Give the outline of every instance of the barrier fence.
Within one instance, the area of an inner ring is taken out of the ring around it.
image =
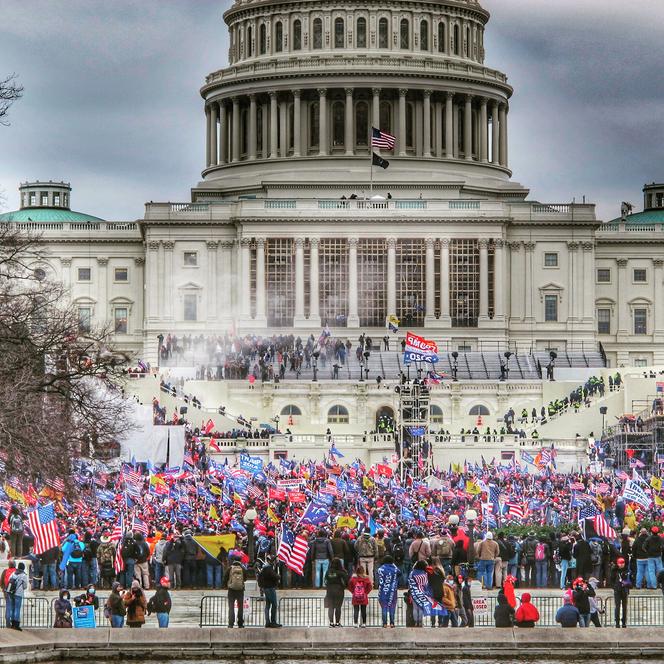
[[[25,628],[47,628],[52,626],[53,622],[53,614],[49,600],[47,598],[33,597],[24,597],[21,610],[21,626]],[[5,598],[0,598],[0,628],[6,628],[6,602]]]

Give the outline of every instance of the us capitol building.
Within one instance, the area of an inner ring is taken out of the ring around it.
[[[110,221],[71,211],[69,183],[45,181],[20,184],[21,210],[0,215],[0,220],[42,233],[52,257],[34,268],[38,274],[64,281],[79,312],[82,325],[112,321],[118,345],[153,363],[157,360],[157,334],[276,333],[317,334],[327,324],[334,335],[356,339],[361,330],[382,338],[387,316],[400,318],[402,332],[409,328],[439,341],[447,351],[530,349],[543,352],[601,348],[609,366],[664,364],[664,184],[644,188],[644,211],[601,223],[592,204],[539,202],[528,198],[529,189],[511,179],[509,156],[509,105],[513,91],[505,74],[485,65],[484,31],[490,15],[476,0],[425,0],[378,2],[315,0],[237,0],[224,16],[230,34],[229,65],[208,75],[200,91],[203,100],[201,119],[207,127],[202,178],[191,190],[191,202],[147,202],[143,219]],[[396,136],[394,149],[373,150],[390,163],[388,168],[372,167],[371,127]]]

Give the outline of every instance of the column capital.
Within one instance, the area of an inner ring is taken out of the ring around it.
[[[348,97],[348,96],[352,96],[354,92],[354,88],[344,88],[345,95]]]
[[[165,251],[171,251],[174,249],[175,243],[174,241],[164,241],[163,243]]]
[[[243,248],[245,247],[249,247],[251,243],[251,238],[247,237],[243,237],[240,239],[240,243]]]
[[[160,243],[159,241],[149,241],[147,244],[149,250],[156,251],[159,249]]]
[[[447,91],[446,90],[445,95],[448,100],[452,100],[455,94],[453,91]]]
[[[266,240],[265,238],[260,237],[255,239],[257,247],[262,248],[264,247]]]
[[[139,256],[134,258],[134,262],[136,266],[141,266],[145,264],[145,259],[143,256]]]
[[[294,239],[294,241],[296,248],[302,248],[304,245],[304,238],[300,237]]]
[[[292,92],[294,98],[300,98],[302,93],[302,90],[300,89],[293,89]]]
[[[371,91],[373,96],[379,96],[381,92],[381,88],[372,88]]]
[[[653,261],[653,265],[655,268],[659,268],[664,267],[664,259],[654,259]]]
[[[474,96],[473,94],[465,94],[464,97],[464,99],[466,103],[472,103]]]
[[[326,88],[318,88],[317,91],[319,95],[319,97],[326,97],[328,92]]]
[[[404,97],[407,96],[408,92],[408,89],[404,88],[400,88],[399,91],[399,95],[400,97]]]
[[[488,247],[489,241],[485,238],[481,238],[478,242],[480,249],[488,249]]]
[[[506,243],[512,252],[518,253],[521,250],[522,246],[522,242],[520,241],[511,241]]]
[[[426,97],[431,97],[432,93],[433,95],[433,90],[431,89],[426,89],[424,90],[423,91],[423,96]]]
[[[239,96],[235,95],[230,98],[233,105],[238,105],[239,103]]]
[[[218,241],[207,241],[206,244],[208,250],[216,251],[218,247]]]
[[[478,98],[482,106],[486,106],[488,103],[488,98],[483,96],[478,97]]]
[[[250,93],[248,96],[250,102],[255,103],[257,96],[257,94],[255,93]]]
[[[272,99],[276,98],[277,94],[278,93],[274,90],[269,90],[267,93],[270,98],[271,99]]]
[[[567,244],[568,250],[572,251],[576,251],[579,249],[580,243],[576,241],[568,241]]]
[[[628,259],[624,258],[620,258],[616,261],[619,268],[622,269],[626,268],[628,263]]]
[[[348,241],[349,247],[354,248],[356,248],[359,242],[358,238],[352,237],[353,238],[349,238]]]
[[[70,257],[66,257],[68,258],[60,258],[61,265],[64,267],[70,267],[72,262],[72,258]]]
[[[495,247],[498,248],[503,248],[503,246],[507,244],[503,239],[495,239],[494,242]]]
[[[231,248],[235,246],[236,242],[236,240],[224,240],[220,241],[220,246],[223,248]]]
[[[109,261],[109,258],[100,256],[101,257],[97,257],[97,262],[99,266],[103,266],[102,267],[107,265]]]
[[[318,247],[320,240],[320,239],[316,237],[312,237],[308,239],[311,247]]]
[[[449,246],[450,242],[450,239],[448,238],[442,238],[438,241],[440,241],[441,246]]]
[[[532,252],[535,250],[536,244],[535,242],[524,242],[524,248],[526,252]]]
[[[592,242],[584,242],[583,241],[582,246],[584,252],[591,252],[594,248],[594,243]]]
[[[396,245],[396,238],[391,237],[386,239],[386,243],[389,249],[390,248],[394,248]]]
[[[432,247],[434,247],[435,243],[435,239],[433,238],[428,238],[430,237],[426,238],[425,239],[425,246],[426,244],[427,248]]]

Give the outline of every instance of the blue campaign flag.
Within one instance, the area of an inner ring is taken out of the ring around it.
[[[422,436],[424,435],[426,431],[425,427],[409,427],[409,431],[412,436]]]
[[[369,531],[372,536],[374,535],[379,531],[386,531],[386,528],[379,523],[374,520],[373,517],[370,517],[368,523]]]
[[[330,449],[330,453],[338,457],[343,458],[345,455],[340,451],[338,449],[335,444],[336,443],[332,443],[332,445]]]
[[[520,455],[521,459],[525,462],[532,465],[535,465],[535,460],[533,456],[529,453],[525,451],[521,450]]]
[[[246,528],[235,519],[232,519],[230,523],[231,530],[233,530],[246,534]]]
[[[334,501],[334,497],[330,494],[323,493],[319,493],[317,497],[316,496],[316,500],[321,502],[328,506],[332,505]]]
[[[133,501],[128,493],[125,493],[125,497],[127,509],[133,507],[135,503]]]
[[[291,470],[293,466],[293,463],[287,459],[280,457],[279,462],[281,467],[287,470]]]
[[[267,477],[263,471],[256,473],[254,476],[254,482],[257,483],[261,483],[263,484],[267,482]]]
[[[100,490],[102,489],[96,491],[96,496],[100,501],[105,502],[112,502],[115,498],[115,494],[108,490]]]
[[[434,364],[438,362],[439,358],[437,354],[430,352],[422,352],[410,351],[406,350],[403,355],[403,362],[407,365],[413,362],[424,362]]]
[[[340,477],[339,477],[336,482],[337,488],[339,492],[343,493],[347,491],[347,485],[348,487],[346,480]]]
[[[116,513],[112,510],[107,508],[103,508],[99,510],[97,514],[100,519],[113,519],[116,517]]]
[[[329,514],[328,506],[317,499],[310,502],[300,521],[302,523],[315,525],[319,525],[327,521]]]
[[[407,521],[413,521],[415,518],[415,514],[409,509],[402,505],[401,510],[401,518]]]
[[[254,475],[255,475],[263,470],[263,460],[259,457],[254,457],[244,453],[240,455],[240,468]]]

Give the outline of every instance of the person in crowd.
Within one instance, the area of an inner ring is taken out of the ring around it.
[[[9,548],[13,557],[18,558],[22,557],[23,553],[23,542],[25,531],[25,524],[23,516],[20,509],[17,505],[13,505],[8,520],[9,524]]]
[[[96,556],[99,544],[99,542],[92,532],[87,531],[84,536],[83,541],[84,546],[82,566],[82,577],[84,586],[91,584],[97,584],[98,580],[98,574],[99,570]]]
[[[580,625],[583,627],[589,627],[591,610],[590,602],[590,598],[595,596],[595,593],[592,587],[579,576],[575,581],[573,585],[573,591],[572,598],[575,606],[578,610],[580,614]]]
[[[550,554],[550,548],[544,537],[539,537],[535,549],[536,582],[536,588],[543,588],[547,586]]]
[[[82,569],[83,561],[83,554],[85,547],[84,543],[79,540],[75,530],[71,529],[61,547],[62,557],[60,564],[60,568],[66,576],[66,586],[71,589],[75,589],[83,587]]]
[[[457,584],[461,590],[461,604],[465,617],[465,627],[474,627],[474,609],[472,599],[472,591],[471,582],[468,577],[458,576],[457,579]]]
[[[648,576],[651,583],[649,587],[654,590],[657,586],[657,579],[659,575],[664,569],[664,565],[662,561],[662,556],[664,548],[664,541],[660,535],[659,526],[651,526],[651,533],[645,542],[644,547],[648,557]]]
[[[431,613],[431,604],[429,600],[430,591],[428,583],[427,564],[425,560],[418,560],[414,565],[408,580],[408,589],[409,597],[412,602],[413,614],[413,626],[418,627],[423,627],[423,618]]]
[[[428,585],[431,596],[436,603],[442,605],[444,598],[443,588],[446,577],[445,572],[439,559],[434,557],[431,565],[427,567],[428,581]],[[431,626],[435,627],[437,619],[439,628],[443,626],[443,617],[442,613],[435,614],[432,612],[431,617]]]
[[[274,558],[268,553],[266,560],[257,578],[259,587],[262,589],[265,601],[264,614],[265,612],[265,628],[278,628],[282,626],[278,621],[277,613],[278,609],[277,590],[279,582],[279,577],[276,571]]]
[[[183,533],[182,543],[184,552],[182,568],[183,588],[193,588],[196,584],[196,570],[197,566],[196,562],[199,548],[193,537],[193,533],[190,529],[186,529]]]
[[[477,571],[479,579],[481,579],[483,586],[486,590],[491,590],[493,586],[494,567],[496,559],[500,557],[500,551],[498,543],[493,538],[493,533],[489,531],[485,535],[483,539],[477,546]]]
[[[147,608],[147,600],[138,580],[134,579],[131,584],[130,590],[126,592],[123,597],[123,602],[126,609],[126,624],[131,628],[141,628],[145,622],[145,615]]]
[[[563,596],[563,605],[557,610],[555,618],[556,622],[560,624],[563,628],[576,627],[582,623],[581,615],[577,607],[572,604],[572,598],[567,594]]]
[[[525,586],[534,587],[536,586],[536,549],[538,541],[534,531],[530,531],[524,541],[523,541],[521,549],[522,563],[524,573],[523,582]]]
[[[6,598],[8,610],[8,626],[19,631],[23,631],[20,626],[21,618],[21,612],[23,600],[26,590],[28,590],[28,577],[25,571],[25,562],[19,562],[15,570],[9,577],[6,587]]]
[[[446,613],[442,616],[442,623],[440,623],[442,627],[447,627],[451,623],[452,627],[456,627],[459,625],[458,620],[458,608],[456,592],[456,585],[454,580],[454,576],[450,572],[447,576],[443,584],[442,603]]]
[[[365,530],[361,536],[357,540],[355,544],[355,548],[358,559],[358,564],[362,566],[366,571],[369,577],[373,579],[374,571],[374,565],[378,552],[377,545],[375,539],[368,530]]]
[[[137,548],[133,533],[127,533],[124,537],[120,545],[121,547],[121,555],[124,565],[124,569],[123,586],[128,589],[131,588],[134,578],[134,571],[137,555]]]
[[[388,554],[383,559],[383,563],[378,570],[377,574],[378,578],[378,588],[379,602],[381,609],[382,624],[383,628],[388,628],[388,622],[390,628],[395,628],[395,613],[397,604],[399,581],[401,575],[401,571],[396,565],[392,556]]]
[[[11,608],[10,600],[8,596],[8,588],[9,580],[16,571],[16,562],[11,558],[8,562],[7,567],[0,574],[0,586],[2,589],[5,608],[5,626],[9,628],[12,626]]]
[[[116,581],[112,583],[111,592],[108,597],[105,604],[104,615],[110,622],[111,628],[123,628],[124,622],[127,611],[124,601],[124,589],[120,582]]]
[[[53,607],[55,615],[53,627],[56,628],[72,628],[72,615],[73,611],[72,607],[70,594],[67,589],[60,589],[59,596],[54,602]]]
[[[515,616],[515,626],[520,627],[534,627],[540,618],[539,612],[536,606],[532,604],[530,593],[524,592],[520,599],[520,605],[516,611]]]
[[[612,570],[611,585],[613,589],[614,599],[614,620],[616,628],[627,627],[628,605],[629,593],[632,586],[632,582],[630,573],[626,565],[626,560],[622,557],[618,557]]]
[[[109,532],[105,529],[100,538],[100,543],[97,549],[97,554],[96,554],[99,573],[100,588],[111,588],[116,575],[115,568],[115,561],[116,549],[115,545],[111,540]]]
[[[360,564],[349,581],[348,588],[351,593],[351,598],[353,609],[353,618],[355,627],[366,627],[367,615],[367,609],[369,594],[374,586],[370,576],[366,572],[364,567]]]
[[[336,627],[341,627],[341,614],[345,591],[348,586],[349,580],[349,576],[345,569],[341,558],[334,557],[331,562],[325,576],[324,583],[326,591],[324,602],[325,608],[327,608],[329,625],[331,628]]]
[[[6,535],[3,531],[0,535],[0,563],[4,563],[8,561],[11,556],[11,552],[9,543],[7,540]]]
[[[171,587],[173,590],[182,588],[182,567],[184,559],[184,546],[180,535],[177,533],[170,536],[164,550],[163,557],[167,572],[167,575],[171,583]]]
[[[563,590],[567,587],[568,577],[568,572],[570,568],[570,564],[572,559],[572,546],[570,539],[567,535],[563,535],[560,539],[558,549],[558,554],[560,562],[560,589]]]
[[[172,606],[172,599],[169,591],[170,583],[168,577],[162,577],[159,581],[156,590],[154,594],[147,603],[147,614],[156,613],[159,628],[167,628],[169,625],[169,616]]]
[[[576,570],[577,576],[585,580],[592,574],[592,550],[589,543],[579,535],[573,548],[573,556],[576,561]]]
[[[99,599],[96,593],[95,585],[91,584],[87,586],[86,592],[74,598],[74,602],[77,607],[82,606],[93,606],[96,611],[99,607]]]
[[[154,572],[154,579],[160,579],[166,576],[166,568],[164,560],[164,551],[169,540],[162,536],[160,536],[156,543],[155,543],[151,559]],[[210,580],[208,576],[208,587],[216,588],[215,587],[214,583],[210,584]],[[221,587],[220,578],[218,587]]]
[[[514,623],[515,613],[514,608],[510,605],[506,596],[502,589],[498,592],[496,605],[494,609],[494,623],[496,628],[511,628]]]
[[[247,571],[238,559],[234,559],[224,575],[223,583],[223,587],[227,589],[228,605],[228,627],[232,629],[235,624],[235,606],[237,603],[237,620],[238,628],[244,628],[244,600],[245,584],[247,577]]]
[[[144,537],[142,532],[136,532],[134,535],[134,548],[136,557],[134,567],[134,577],[139,580],[144,590],[149,589],[150,585],[149,563],[150,553],[150,548]]]
[[[334,556],[333,550],[330,539],[327,536],[325,529],[320,529],[317,535],[310,544],[310,556],[312,560],[312,564],[314,576],[314,587],[321,588],[324,584],[324,579],[330,562]]]

